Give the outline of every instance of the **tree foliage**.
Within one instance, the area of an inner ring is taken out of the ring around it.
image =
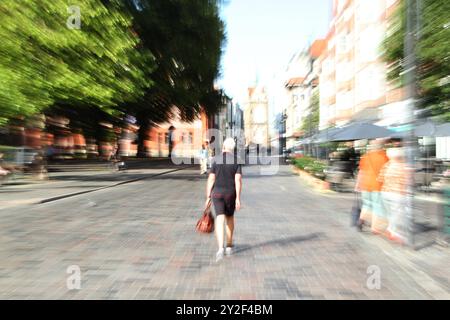
[[[445,121],[450,121],[450,2],[445,0],[421,0],[419,11],[419,30],[415,33],[417,42],[416,53],[418,63],[417,67],[418,93],[422,107],[428,110],[434,115]],[[404,39],[406,28],[406,1],[401,0],[389,24],[387,35],[383,43],[383,58],[390,64],[388,79],[399,86],[405,85],[402,73],[404,69]]]
[[[131,16],[126,14],[119,1],[84,0],[76,2],[80,9],[81,29],[71,29],[65,24],[70,16],[68,9],[70,2],[66,0],[40,1],[26,0],[21,1],[5,0],[0,3],[0,35],[2,42],[0,49],[0,117],[7,118],[16,114],[27,115],[42,111],[51,106],[59,105],[69,108],[75,108],[79,106],[90,106],[97,107],[108,113],[115,113],[118,104],[135,99],[143,93],[152,83],[144,76],[154,68],[154,60],[150,51],[136,50],[140,40],[131,30]]]
[[[303,121],[301,128],[301,130],[305,132],[305,135],[308,135],[317,131],[319,127],[320,105],[319,95],[319,91],[315,90],[312,94],[308,114]]]
[[[214,89],[214,81],[218,76],[223,43],[225,38],[224,31],[224,25],[219,16],[219,10],[218,1],[204,0],[189,1],[185,0],[129,0],[129,7],[134,19],[134,28],[142,40],[142,44],[154,54],[157,64],[156,70],[148,75],[155,83],[134,106],[141,121],[149,120],[155,122],[166,120],[171,114],[173,105],[177,108],[183,120],[192,120],[201,110],[201,106],[212,113],[221,102],[221,93]]]
[[[165,121],[170,118],[174,105],[179,111],[183,120],[193,120],[203,108],[211,113],[221,101],[221,92],[214,89],[214,82],[219,74],[219,67],[224,39],[224,25],[219,16],[219,2],[210,0],[79,0],[74,3],[68,0],[39,1],[35,0],[2,0],[0,4],[0,37],[2,41],[0,48],[0,123],[16,116],[26,116],[42,112],[52,112],[62,114],[89,125],[101,118],[111,116],[120,120],[125,113],[135,115],[141,124]],[[68,9],[73,3],[80,8],[81,29],[68,28],[66,23],[71,14]]]

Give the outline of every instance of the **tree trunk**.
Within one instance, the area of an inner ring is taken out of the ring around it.
[[[145,141],[149,139],[149,133],[150,127],[149,123],[147,119],[143,120],[139,119],[139,122],[140,126],[138,132],[138,152],[137,156],[140,157],[149,157],[148,150],[146,150]]]

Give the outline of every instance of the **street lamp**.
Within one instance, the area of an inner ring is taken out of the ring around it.
[[[420,0],[405,0],[406,10],[406,30],[404,38],[404,64],[403,73],[406,85],[405,93],[408,103],[406,123],[413,124],[415,117],[415,106],[417,95],[416,79],[417,75],[417,64],[415,48],[418,40],[419,28]],[[414,220],[413,203],[414,184],[413,177],[413,170],[415,166],[414,158],[416,139],[413,129],[407,138],[407,164],[410,171],[408,178],[407,207],[406,223],[408,224],[407,229],[407,239],[410,246],[414,247],[415,224]]]

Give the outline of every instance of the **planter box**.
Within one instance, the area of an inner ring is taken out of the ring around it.
[[[293,171],[297,174],[306,182],[311,185],[316,189],[322,191],[326,190],[330,190],[330,186],[329,182],[325,181],[322,180],[309,173],[294,166]]]

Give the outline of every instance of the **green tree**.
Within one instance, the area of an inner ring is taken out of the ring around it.
[[[148,49],[154,54],[157,64],[157,69],[148,75],[157,84],[148,90],[145,95],[136,105],[138,111],[144,111],[149,119],[158,121],[165,120],[170,116],[171,106],[177,107],[183,120],[193,120],[201,110],[201,102],[208,104],[203,106],[209,111],[214,111],[221,100],[217,96],[218,92],[214,88],[214,82],[219,75],[222,46],[225,38],[224,31],[224,25],[219,16],[219,8],[218,1],[206,0],[189,1],[185,0],[130,0],[129,6],[134,18],[134,28],[142,40],[143,46]]]
[[[126,110],[133,110],[141,127],[139,140],[143,139],[148,127],[155,123],[166,121],[171,118],[173,111],[178,112],[183,121],[192,121],[201,111],[205,111],[209,114],[214,113],[221,104],[223,93],[214,89],[214,82],[219,75],[222,47],[225,41],[224,24],[219,15],[219,1],[208,0],[128,0],[128,7],[134,19],[133,28],[142,40],[142,45],[154,54],[157,66],[156,70],[146,74],[155,84],[135,103],[126,105]]]
[[[445,0],[421,0],[419,24],[420,28],[416,34],[417,41],[416,52],[418,63],[417,69],[418,93],[420,100],[420,106],[444,121],[450,121],[450,2]],[[388,79],[399,87],[404,85],[403,73],[404,49],[404,38],[406,27],[406,19],[405,0],[402,0],[393,15],[388,27],[388,31],[382,47],[384,60],[389,63]]]
[[[145,76],[154,69],[154,59],[150,51],[138,48],[140,40],[131,28],[132,18],[125,10],[118,0],[103,1],[99,0],[81,0],[76,2],[81,14],[80,18],[81,24],[79,29],[69,28],[66,23],[71,14],[68,9],[73,2],[66,0],[38,1],[33,0],[5,0],[0,3],[0,37],[2,41],[0,48],[0,122],[16,115],[28,115],[47,110],[50,106],[61,111],[83,107],[97,108],[108,114],[116,114],[122,110],[116,108],[119,104],[134,100],[143,94],[153,83]]]
[[[305,132],[305,135],[309,135],[317,131],[319,127],[320,104],[319,96],[319,92],[318,90],[314,90],[311,97],[310,105],[308,109],[308,115],[305,117],[301,126],[301,130]]]
[[[142,132],[146,132],[149,125],[170,119],[173,106],[177,108],[183,120],[192,120],[203,110],[211,114],[221,104],[223,93],[214,88],[214,82],[219,75],[222,47],[225,40],[224,25],[219,16],[219,1],[203,0],[80,0],[75,3],[80,9],[81,29],[71,29],[65,24],[72,13],[67,10],[73,3],[68,0],[41,1],[33,0],[5,0],[0,3],[0,35],[2,42],[0,49],[0,122],[19,116],[26,116],[41,112],[62,114],[70,118],[77,126],[94,133],[98,131],[96,127],[100,120],[119,123],[125,114],[136,115]]]

